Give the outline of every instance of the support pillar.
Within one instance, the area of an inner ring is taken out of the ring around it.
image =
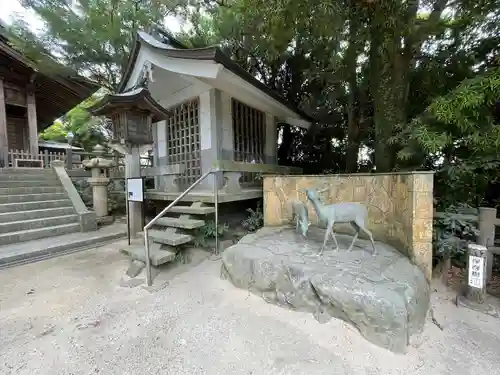
[[[39,148],[38,145],[38,140],[37,117],[36,107],[35,90],[33,86],[27,88],[27,106],[28,124],[29,144],[29,148],[30,152],[33,156],[38,155]]]
[[[7,127],[7,122],[5,102],[5,97],[3,81],[3,77],[0,77],[0,167],[8,167],[8,161],[7,159],[8,155],[8,148]]]
[[[222,129],[221,133],[222,139],[222,149],[221,156],[222,160],[234,160],[234,135],[232,113],[232,100],[230,96],[224,92],[221,92],[221,118]]]
[[[217,160],[221,160],[222,148],[222,123],[218,120],[222,118],[221,91],[216,89],[212,89],[208,91],[200,94],[200,107],[199,111],[200,115],[199,121],[200,127],[200,149],[202,174],[211,169]],[[214,190],[214,178],[207,178],[199,184],[200,189],[209,190]],[[222,185],[222,177],[221,175],[216,179],[220,188]]]
[[[479,221],[478,219],[479,229],[478,244],[483,246],[488,247],[494,246],[495,232],[495,224],[497,212],[496,208],[479,207],[479,212]],[[489,281],[492,275],[493,255],[489,250],[487,256],[486,280]]]
[[[130,152],[125,154],[125,178],[136,178],[141,177],[140,170],[140,156],[139,147],[135,146],[130,147]],[[130,201],[128,207],[129,213],[130,233],[132,238],[136,237],[138,233],[143,230],[142,221],[142,202],[136,202]]]
[[[153,136],[156,146],[154,149],[154,153],[156,156],[155,162],[156,162],[155,166],[164,166],[168,165],[168,150],[167,125],[167,121],[160,121],[154,125],[153,131]],[[155,176],[155,189],[162,191],[166,191],[167,182],[164,176]]]
[[[265,152],[264,161],[267,164],[277,164],[277,124],[275,118],[271,115],[266,113],[265,136],[264,143],[265,141],[264,154]]]

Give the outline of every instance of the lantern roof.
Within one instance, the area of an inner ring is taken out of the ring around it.
[[[151,95],[149,91],[146,87],[138,87],[126,92],[106,95],[103,99],[88,109],[91,114],[97,116],[109,116],[114,113],[122,111],[127,111],[131,112],[135,111],[140,112],[149,112],[153,116],[152,121],[153,123],[164,120],[169,117],[170,112],[159,104]]]

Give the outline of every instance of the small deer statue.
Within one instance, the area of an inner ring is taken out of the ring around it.
[[[290,204],[292,205],[293,219],[295,222],[297,232],[299,232],[305,239],[310,224],[308,216],[308,210],[305,203],[301,201],[295,200]]]
[[[323,252],[330,233],[335,243],[337,252],[339,250],[339,246],[332,228],[336,222],[343,223],[350,223],[355,228],[356,232],[348,251],[351,251],[354,244],[359,234],[360,230],[364,231],[369,237],[373,247],[373,251],[372,255],[376,255],[376,250],[372,234],[366,227],[366,224],[368,220],[368,211],[365,205],[359,203],[349,202],[326,205],[321,202],[318,197],[316,191],[310,189],[306,189],[306,195],[311,202],[317,214],[320,226],[326,226],[326,230],[323,245],[319,254],[320,256]]]

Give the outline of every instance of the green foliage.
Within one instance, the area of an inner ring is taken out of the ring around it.
[[[73,144],[81,147],[90,152],[96,144],[105,144],[109,136],[109,129],[106,121],[102,118],[94,117],[88,112],[87,108],[91,106],[100,99],[98,96],[93,96],[78,105],[67,113],[61,120],[57,120],[40,134],[40,139],[61,142],[66,142],[68,133],[72,132],[74,137]]]
[[[435,192],[440,206],[445,207],[462,202],[475,206],[487,202],[494,205],[500,194],[489,194],[500,176],[498,157],[500,142],[500,126],[495,125],[492,107],[500,97],[498,58],[500,54],[500,0],[489,0],[481,2],[432,0],[425,2],[352,2],[316,0],[312,1],[214,0],[190,3],[173,0],[120,1],[106,0],[81,1],[76,13],[62,0],[24,0],[23,4],[34,10],[46,24],[40,38],[34,38],[20,19],[13,29],[18,44],[30,55],[37,55],[41,66],[49,51],[65,65],[96,80],[109,90],[115,89],[128,57],[135,32],[161,22],[165,14],[183,7],[194,27],[178,36],[189,46],[198,47],[217,43],[243,68],[279,93],[292,104],[314,116],[315,122],[308,131],[279,123],[278,161],[282,164],[302,166],[306,173],[330,173],[376,169],[380,172],[391,169],[430,169],[436,171]],[[69,130],[64,121],[45,133],[50,139],[59,138]],[[255,211],[247,224],[250,228],[258,228],[259,216]],[[366,147],[367,160],[357,163],[357,156],[361,147]],[[84,117],[76,116],[75,123],[88,124]]]
[[[195,234],[195,238],[194,243],[196,247],[206,248],[210,247],[208,240],[216,238],[216,232],[219,238],[221,237],[228,231],[229,227],[227,223],[219,223],[216,229],[215,220],[208,220],[204,226],[196,229]]]
[[[242,227],[251,232],[253,232],[259,229],[263,226],[263,214],[259,203],[256,208],[256,211],[249,207],[246,211],[250,214],[247,218],[242,221]]]
[[[49,65],[43,63],[48,57],[55,56],[61,64],[83,74],[111,91],[116,89],[128,59],[133,40],[138,30],[145,30],[153,25],[162,23],[165,16],[172,13],[181,3],[176,0],[79,0],[76,6],[69,6],[67,0],[23,0],[21,5],[32,10],[44,22],[44,28],[35,35],[30,31],[23,19],[16,19],[11,31],[15,37],[16,46],[39,65],[43,71]]]
[[[204,226],[200,228],[200,231],[205,238],[215,238],[216,234],[221,237],[228,229],[228,227],[227,223],[224,223],[218,224],[217,229],[214,220],[210,220],[206,222]]]
[[[478,232],[477,226],[472,221],[463,219],[455,215],[458,214],[466,214],[470,215],[472,211],[477,214],[470,206],[464,205],[458,206],[449,206],[442,217],[434,218],[433,245],[434,257],[441,258],[450,258],[458,262],[464,263],[464,254],[466,254],[468,244],[475,242]]]

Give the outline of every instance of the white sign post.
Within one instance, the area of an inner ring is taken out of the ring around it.
[[[483,288],[484,280],[484,260],[482,257],[474,256],[469,256],[468,284],[470,286],[477,288]]]
[[[127,181],[127,200],[137,202],[143,202],[144,200],[144,183],[143,178],[128,178]]]
[[[486,274],[485,274],[487,263],[488,249],[484,246],[476,244],[468,244],[468,283],[465,297],[471,302],[480,304],[484,302],[486,295]]]
[[[130,236],[131,238],[130,229],[130,215],[129,202],[144,202],[144,178],[126,178],[126,191],[127,223],[128,243],[130,246]],[[145,206],[141,205],[141,209],[143,220],[143,226],[144,224],[144,207]]]

